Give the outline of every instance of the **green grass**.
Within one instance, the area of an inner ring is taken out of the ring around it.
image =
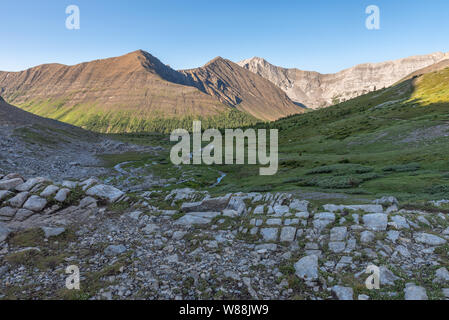
[[[286,191],[317,192],[345,194],[349,200],[362,197],[370,199],[385,195],[393,195],[408,203],[449,198],[449,91],[449,69],[402,82],[390,88],[376,91],[331,107],[288,117],[269,124],[258,124],[255,128],[273,128],[279,130],[279,170],[275,176],[259,176],[259,165],[189,165],[173,166],[169,159],[170,142],[167,136],[156,134],[124,134],[112,136],[123,141],[151,145],[161,145],[165,148],[156,156],[126,154],[109,158],[109,165],[130,160],[135,162],[129,166],[141,167],[156,162],[148,167],[148,171],[157,176],[165,177],[186,178],[184,183],[169,188],[190,187],[209,190],[213,194],[224,194],[230,192],[267,192]],[[221,172],[227,175],[217,187],[210,188]]]

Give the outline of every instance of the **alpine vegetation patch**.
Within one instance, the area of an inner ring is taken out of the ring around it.
[[[270,129],[269,146],[270,151],[267,155],[267,129],[260,129],[256,130],[249,128],[244,131],[241,129],[225,129],[223,149],[223,137],[221,132],[216,129],[208,129],[202,132],[201,127],[201,121],[193,121],[193,138],[188,131],[184,129],[177,129],[172,132],[170,137],[170,141],[178,143],[171,148],[170,159],[174,165],[185,164],[193,164],[197,165],[202,164],[210,165],[215,164],[223,164],[224,157],[224,164],[230,165],[235,164],[245,164],[245,153],[247,153],[247,164],[253,164],[268,165],[268,167],[262,167],[258,170],[260,175],[273,175],[277,173],[278,167],[278,129]],[[202,148],[202,142],[211,142],[206,146]]]

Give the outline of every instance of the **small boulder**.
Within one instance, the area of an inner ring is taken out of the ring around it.
[[[6,202],[11,206],[17,208],[21,208],[22,206],[29,196],[29,193],[27,192],[23,192],[19,193],[15,196]]]
[[[41,192],[40,196],[43,197],[49,197],[56,193],[59,189],[60,188],[54,185],[49,185]]]
[[[126,247],[123,245],[109,245],[104,251],[106,255],[111,256],[119,255],[127,251]]]
[[[98,197],[102,199],[104,199],[111,203],[113,203],[120,199],[123,195],[124,197],[124,192],[114,187],[108,185],[100,184],[99,184],[87,190],[87,195],[92,196]]]
[[[5,180],[1,180],[0,183],[0,190],[9,190],[13,189],[18,186],[22,184],[23,184],[24,181],[20,178],[12,178],[14,179]]]
[[[65,228],[61,227],[56,228],[50,227],[44,227],[40,228],[42,229],[45,235],[45,239],[46,238],[54,237],[60,235],[66,231]]]
[[[4,224],[0,222],[0,242],[2,242],[7,239],[7,238],[11,232],[11,230],[7,228]]]
[[[62,188],[64,189],[60,189],[55,196],[54,199],[59,202],[63,202],[66,201],[67,198],[71,191],[67,188]]]
[[[332,293],[336,296],[338,300],[353,300],[353,293],[354,295],[353,289],[349,287],[345,287],[337,285],[333,287],[332,288]]]
[[[300,278],[306,280],[314,280],[318,279],[318,257],[315,255],[310,255],[302,258],[295,263],[294,267],[296,272],[294,273]]]
[[[424,288],[420,286],[416,286],[415,284],[410,284],[409,282],[404,290],[405,296],[405,300],[428,300],[428,297],[425,288]]]
[[[35,212],[39,212],[43,210],[47,204],[47,200],[38,196],[33,195],[27,200],[23,206],[24,209],[27,209]]]

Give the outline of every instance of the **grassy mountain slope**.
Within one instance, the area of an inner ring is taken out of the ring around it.
[[[55,119],[88,129],[103,132],[129,132],[176,128],[185,123],[189,123],[193,117],[203,119],[212,123],[222,123],[230,119],[233,125],[242,125],[256,122],[254,118],[243,114],[192,86],[184,85],[185,77],[180,73],[170,68],[148,53],[140,50],[120,57],[98,60],[73,66],[55,64],[43,65],[20,72],[0,72],[0,87],[6,101],[34,114]]]
[[[290,100],[285,93],[270,82],[227,60],[216,59],[201,68],[179,72],[172,69],[148,53],[140,50],[118,57],[93,61],[71,66],[52,64],[43,65],[20,72],[0,72],[0,92],[8,102],[32,113],[72,124],[90,130],[109,133],[159,131],[167,132],[180,127],[190,128],[194,119],[203,120],[203,127],[237,127],[254,124],[259,120],[273,120],[304,111]]]
[[[221,166],[220,170],[228,173],[221,188],[225,191],[233,188],[245,191],[292,190],[333,192],[362,195],[367,198],[393,194],[404,200],[431,199],[449,198],[449,67],[402,81],[395,86],[368,94],[328,108],[286,118],[270,124],[270,128],[278,128],[280,132],[279,150],[280,167],[277,175],[270,177],[258,176],[258,166]]]

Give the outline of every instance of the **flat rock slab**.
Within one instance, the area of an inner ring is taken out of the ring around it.
[[[324,210],[331,212],[335,212],[348,210],[353,211],[363,211],[369,213],[383,213],[383,209],[382,205],[373,204],[371,205],[338,205],[328,204],[323,206]]]
[[[41,192],[40,196],[43,197],[49,197],[56,193],[59,189],[60,188],[54,185],[49,185]]]
[[[388,221],[388,215],[380,213],[377,213],[373,214],[367,214],[363,216],[363,221],[365,226],[370,229],[374,231],[384,231],[387,229]]]
[[[101,184],[93,187],[87,190],[86,194],[90,196],[95,196],[106,200],[111,203],[114,203],[124,195],[124,192],[112,186]]]
[[[434,246],[438,245],[442,245],[446,243],[447,241],[444,239],[435,235],[426,233],[417,233],[413,235],[416,242],[420,243]]]
[[[4,180],[0,181],[0,190],[8,190],[13,189],[19,185],[23,184],[24,181],[20,178],[13,178],[15,179]]]
[[[2,242],[7,239],[7,238],[11,232],[12,231],[8,229],[4,224],[0,223],[0,242]]]
[[[315,255],[310,255],[302,258],[295,263],[294,267],[296,272],[294,273],[300,278],[306,280],[314,280],[318,278],[318,257]]]
[[[65,228],[61,227],[54,228],[52,227],[44,227],[40,228],[42,229],[45,235],[45,239],[46,238],[54,237],[60,235],[65,232]]]
[[[422,286],[417,286],[414,284],[407,284],[405,289],[404,290],[405,296],[405,300],[428,300],[428,297],[425,288],[421,287]]]
[[[49,181],[48,180],[42,177],[35,177],[37,178],[32,178],[28,180],[22,184],[18,185],[15,189],[20,192],[28,191],[38,184],[45,182]]]
[[[7,204],[11,205],[13,207],[17,208],[21,208],[29,196],[29,193],[27,192],[20,192],[15,196],[7,201]]]
[[[47,204],[47,200],[38,196],[33,195],[26,201],[23,207],[25,209],[27,209],[35,212],[39,212],[43,210]]]
[[[332,288],[332,293],[336,296],[338,300],[353,300],[353,296],[354,294],[353,289],[349,287],[345,287],[337,285],[333,287]]]
[[[104,252],[105,252],[106,255],[110,256],[119,255],[127,251],[126,247],[123,245],[111,245],[107,247]]]
[[[197,216],[194,216],[187,214],[185,215],[174,222],[175,225],[202,225],[210,223],[212,221],[209,219]]]

